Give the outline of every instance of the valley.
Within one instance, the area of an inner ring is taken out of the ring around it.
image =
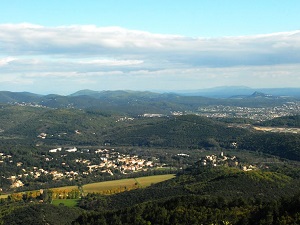
[[[207,224],[223,224],[224,220],[228,224],[257,224],[270,219],[267,214],[279,225],[289,217],[291,221],[298,222],[298,214],[286,205],[299,206],[298,198],[300,181],[300,118],[299,102],[298,98],[275,97],[257,94],[237,99],[210,99],[201,97],[143,92],[88,92],[84,91],[70,96],[42,96],[26,93],[10,94],[9,102],[2,99],[0,110],[0,186],[1,190],[0,209],[0,220],[7,224],[14,223],[12,218],[29,219],[25,211],[29,211],[37,217],[43,216],[48,221],[53,221],[54,215],[47,211],[71,215],[60,218],[62,224],[183,224],[193,220],[195,224],[203,220]]]

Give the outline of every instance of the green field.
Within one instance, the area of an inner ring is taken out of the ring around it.
[[[53,201],[52,199],[52,204],[56,206],[60,206],[58,205],[63,204],[65,206],[71,207],[75,207],[77,205],[78,199],[54,199]]]
[[[101,182],[88,184],[83,186],[83,192],[86,193],[96,193],[111,194],[134,189],[140,188],[144,188],[149,186],[152,184],[158,183],[166,180],[174,178],[176,176],[173,174],[169,174],[165,175],[159,175],[134,178],[117,180]]]

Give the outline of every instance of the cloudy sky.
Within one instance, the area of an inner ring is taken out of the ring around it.
[[[126,0],[53,0],[49,1],[33,0],[10,0],[0,2],[0,90],[23,91],[45,94],[51,93],[68,94],[82,89],[103,90],[191,90],[222,86],[275,87],[300,87],[300,0],[253,0],[249,1],[233,0]]]

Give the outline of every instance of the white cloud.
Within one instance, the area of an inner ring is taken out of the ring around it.
[[[9,82],[8,76],[21,82],[34,85],[44,83],[57,85],[62,80],[68,80],[68,84],[72,85],[77,89],[81,89],[80,84],[88,84],[95,83],[95,87],[107,89],[116,88],[136,89],[136,87],[143,89],[183,89],[207,87],[226,85],[273,86],[295,86],[299,84],[300,58],[300,31],[287,32],[249,36],[209,38],[194,38],[175,35],[165,35],[126,29],[118,27],[99,27],[91,25],[83,26],[76,25],[72,26],[48,27],[30,24],[0,24],[0,81]]]
[[[217,66],[257,64],[274,64],[274,59],[283,63],[293,63],[300,61],[300,57],[298,53],[292,59],[288,54],[299,52],[300,48],[300,31],[287,32],[271,34],[251,36],[210,38],[194,38],[172,35],[153,34],[148,32],[133,30],[129,30],[118,27],[75,26],[50,27],[46,27],[28,24],[5,24],[0,26],[0,45],[2,50],[2,54],[17,55],[61,55],[69,57],[101,57],[118,58],[122,60],[134,59],[135,60],[141,60],[145,59],[154,61],[164,59],[173,62],[181,62],[187,64],[190,60],[192,64],[211,66]]]
[[[143,62],[143,60],[120,60],[102,59],[95,59],[97,60],[81,61],[80,62],[81,64],[86,65],[91,65],[108,66],[126,66],[142,64]]]
[[[11,62],[15,61],[17,59],[13,57],[8,57],[0,59],[0,67],[3,66],[4,66],[10,63]]]

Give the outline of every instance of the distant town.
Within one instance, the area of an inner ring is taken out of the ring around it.
[[[244,118],[251,119],[257,121],[261,121],[270,120],[279,117],[285,116],[296,115],[300,113],[300,104],[299,100],[294,102],[288,102],[280,106],[272,107],[249,107],[229,106],[219,105],[203,107],[199,107],[196,114],[201,116],[221,118]]]

